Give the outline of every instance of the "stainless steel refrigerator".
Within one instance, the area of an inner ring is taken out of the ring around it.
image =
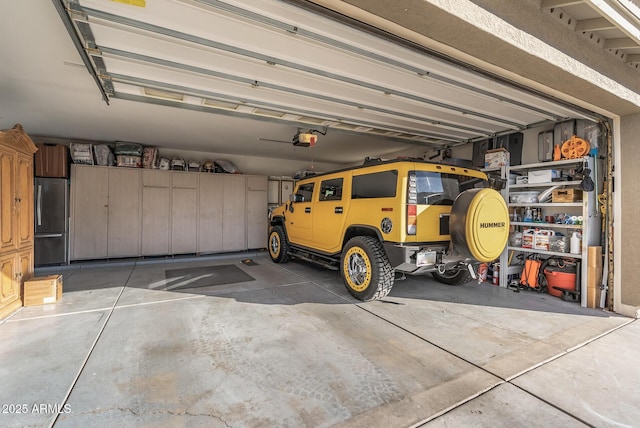
[[[34,262],[35,266],[62,264],[68,264],[68,227],[69,185],[67,179],[61,178],[48,178],[36,177],[34,193],[35,201],[35,216]]]

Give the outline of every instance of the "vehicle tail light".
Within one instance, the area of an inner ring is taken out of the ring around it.
[[[407,235],[415,235],[417,231],[417,181],[416,177],[415,172],[410,172],[408,178],[407,201],[407,210],[406,208],[407,216]]]

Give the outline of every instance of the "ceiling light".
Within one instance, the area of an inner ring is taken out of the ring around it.
[[[282,117],[286,114],[283,112],[274,110],[262,109],[259,108],[254,110],[254,114],[263,115],[261,116],[278,117]]]
[[[209,107],[225,109],[230,110],[235,110],[238,108],[239,104],[225,101],[208,99],[204,99],[202,103],[204,105]]]
[[[148,96],[153,98],[166,99],[174,101],[183,101],[185,95],[181,94],[152,88],[143,88],[144,95]]]

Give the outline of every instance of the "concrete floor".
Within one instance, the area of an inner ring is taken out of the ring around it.
[[[0,323],[0,427],[52,426],[255,427],[291,427],[528,426],[636,426],[640,420],[640,396],[636,391],[640,375],[640,324],[633,320],[536,293],[519,293],[487,284],[452,287],[437,283],[428,276],[399,281],[384,301],[361,303],[346,292],[338,273],[296,261],[279,266],[262,253],[209,258],[77,265],[55,271],[64,275],[64,295],[58,303],[24,308]],[[166,291],[165,270],[233,264],[256,279],[233,284]],[[258,264],[250,267],[240,262],[249,256]],[[53,272],[39,269],[38,276]]]

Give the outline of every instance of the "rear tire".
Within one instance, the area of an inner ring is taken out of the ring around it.
[[[383,247],[376,238],[368,236],[356,236],[348,241],[342,252],[340,267],[341,274],[346,287],[352,296],[362,301],[378,300],[388,295],[394,283],[394,273]]]
[[[289,244],[283,226],[277,225],[271,229],[268,239],[268,246],[269,254],[273,262],[278,263],[285,263],[289,261]]]
[[[436,271],[432,272],[432,276],[438,281],[445,284],[450,285],[458,286],[463,285],[472,281],[472,277],[470,273],[466,267],[462,267],[446,271],[442,275]]]

